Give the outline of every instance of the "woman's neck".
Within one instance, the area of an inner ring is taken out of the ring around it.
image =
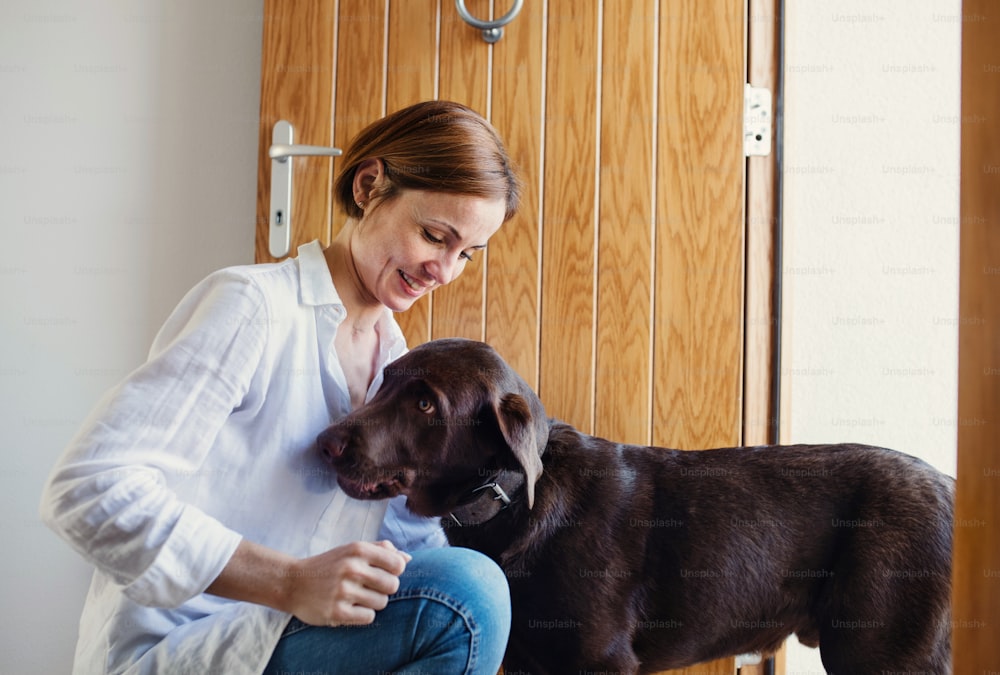
[[[346,309],[345,327],[349,328],[353,334],[360,336],[365,335],[373,331],[385,308],[364,285],[354,259],[351,248],[351,236],[355,223],[349,220],[335,239],[323,252],[335,287]]]

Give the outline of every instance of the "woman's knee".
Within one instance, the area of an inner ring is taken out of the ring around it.
[[[455,547],[446,547],[415,552],[403,575],[401,593],[412,592],[440,594],[441,599],[463,614],[484,633],[505,641],[510,629],[511,614],[509,585],[505,574],[499,566],[485,555],[470,549]]]
[[[414,655],[421,664],[443,672],[496,673],[505,650],[510,631],[511,615],[509,586],[505,574],[492,560],[477,552],[468,549],[448,547],[415,552],[400,580],[400,589],[390,600],[390,607],[395,606],[403,613],[394,615],[413,629]]]

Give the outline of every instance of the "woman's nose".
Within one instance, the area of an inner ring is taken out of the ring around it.
[[[425,266],[428,272],[434,279],[437,285],[442,286],[449,283],[459,276],[464,269],[465,259],[459,254],[453,254],[446,253],[440,257],[428,262]]]

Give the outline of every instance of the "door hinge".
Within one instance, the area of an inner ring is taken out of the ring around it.
[[[769,154],[771,150],[772,105],[772,95],[769,89],[762,87],[756,87],[747,83],[744,92],[744,156],[764,156]]]

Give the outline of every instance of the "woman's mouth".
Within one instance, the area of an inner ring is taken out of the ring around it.
[[[405,285],[413,296],[419,296],[429,289],[429,286],[421,284],[421,283],[401,270],[398,271],[398,272]]]

